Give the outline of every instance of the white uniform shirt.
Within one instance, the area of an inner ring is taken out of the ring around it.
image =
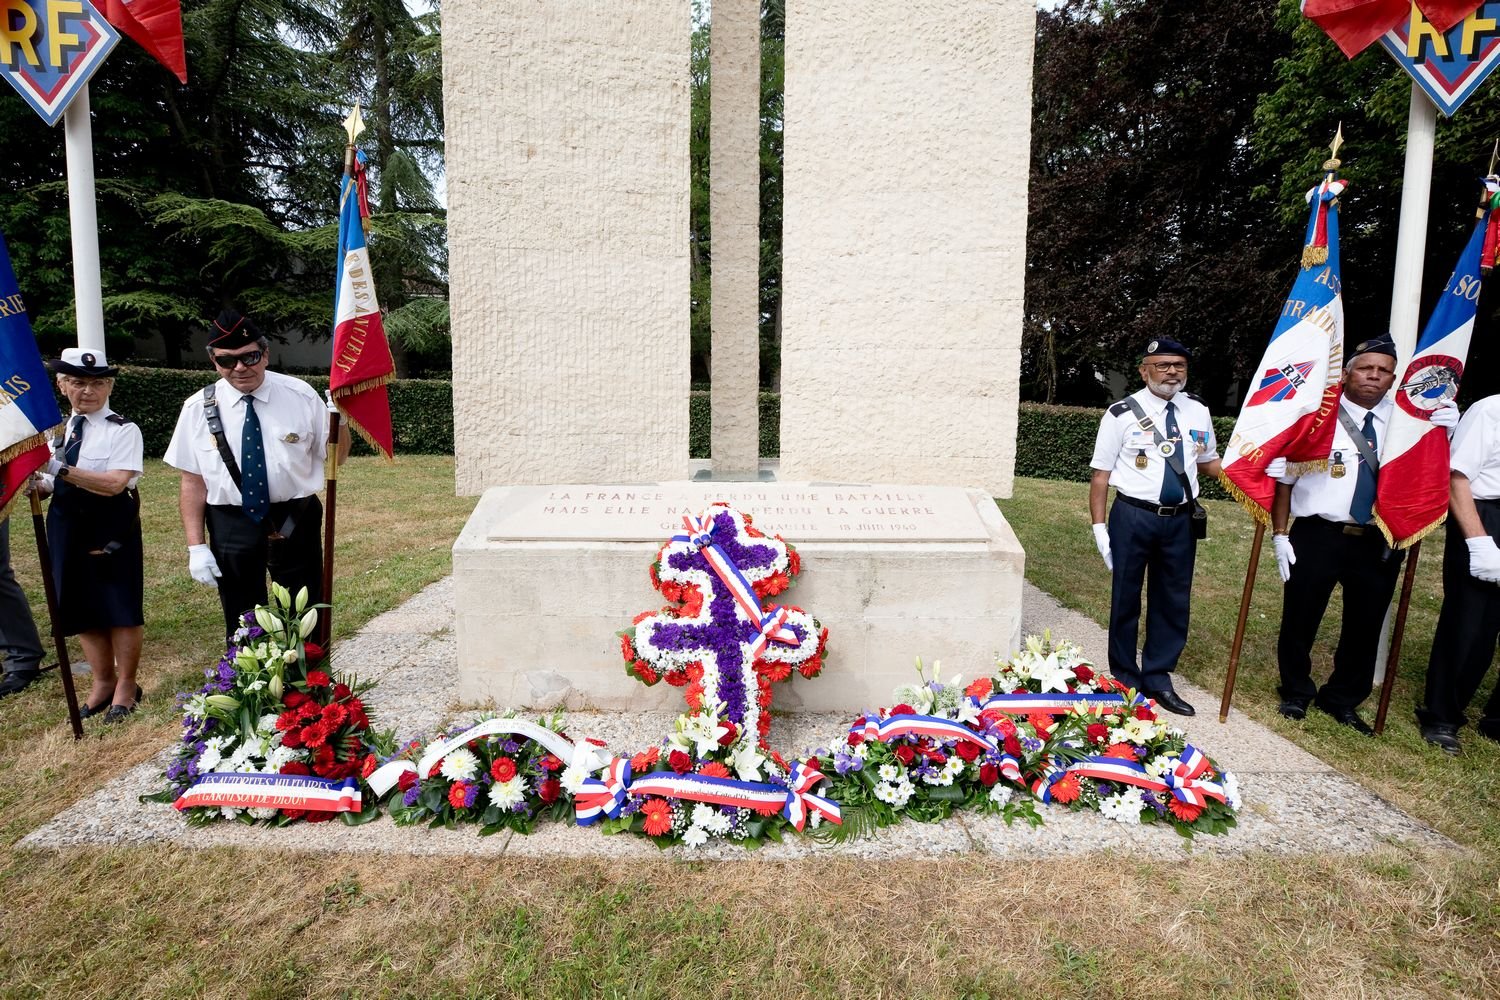
[[[1103,415],[1096,440],[1090,467],[1110,472],[1109,484],[1125,495],[1152,503],[1159,503],[1164,477],[1177,477],[1158,447],[1153,431],[1142,429],[1132,411],[1117,402]],[[1193,498],[1199,494],[1196,464],[1210,462],[1217,458],[1216,442],[1208,407],[1180,391],[1171,401],[1175,407],[1177,427],[1183,440],[1173,447],[1183,447],[1184,468]],[[1166,401],[1144,387],[1132,396],[1159,430],[1166,436]],[[1138,468],[1137,460],[1143,454],[1146,468]]]
[[[1342,420],[1336,419],[1329,456],[1329,471],[1299,476],[1286,475],[1281,481],[1293,485],[1290,512],[1292,517],[1318,516],[1334,522],[1353,523],[1350,512],[1362,459]],[[1368,410],[1341,396],[1340,405],[1352,420],[1356,428],[1362,428],[1367,413],[1374,413],[1374,426],[1378,444],[1384,441],[1394,404],[1388,395]],[[1332,474],[1334,464],[1343,463],[1345,475],[1335,478]]]
[[[1500,499],[1500,395],[1492,395],[1477,402],[1465,413],[1453,437],[1450,447],[1450,468],[1468,477],[1474,498],[1487,500]]]
[[[264,443],[270,502],[280,502],[312,495],[324,486],[324,463],[328,426],[327,406],[317,392],[301,380],[268,370],[261,385],[252,393]],[[168,465],[203,477],[209,505],[241,505],[242,498],[224,464],[204,416],[202,391],[187,399],[163,459]],[[241,460],[241,442],[246,409],[242,393],[222,378],[216,383],[215,396],[227,442],[238,464]]]
[[[99,411],[86,415],[77,468],[90,472],[127,471],[135,473],[127,483],[127,488],[135,488],[143,469],[144,448],[142,432],[135,423],[108,420],[114,413],[106,403]],[[60,444],[55,438],[51,442],[53,456],[62,462],[67,441],[72,436],[73,420],[79,414],[75,412],[69,414]]]

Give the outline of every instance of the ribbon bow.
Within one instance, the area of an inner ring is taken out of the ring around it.
[[[759,626],[759,634],[750,651],[752,657],[758,657],[771,641],[794,646],[799,642],[796,633],[785,627],[787,611],[779,606],[763,611],[751,585],[736,565],[713,541],[714,520],[706,511],[701,515],[685,514],[682,519],[688,534],[675,536],[672,540],[690,543],[700,550],[709,566],[729,591],[745,615]]]
[[[1167,787],[1178,800],[1201,808],[1205,806],[1207,797],[1221,802],[1227,799],[1221,783],[1203,780],[1201,776],[1211,767],[1208,758],[1194,746],[1186,745],[1177,764],[1163,777]]]
[[[818,782],[825,780],[825,776],[814,766],[799,761],[793,765],[789,778],[783,815],[798,831],[802,831],[807,821],[809,806],[833,824],[841,824],[840,807],[830,799],[810,792],[810,788]]]
[[[605,770],[603,779],[595,778],[586,778],[575,795],[575,817],[579,826],[590,826],[603,817],[617,818],[627,798],[631,777],[631,765],[628,759],[616,757],[611,760]]]

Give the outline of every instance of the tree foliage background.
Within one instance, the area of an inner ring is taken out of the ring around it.
[[[1228,5],[1176,0],[1066,0],[1038,11],[1022,385],[1028,399],[1098,404],[1108,397],[1095,371],[1133,371],[1135,358],[1151,336],[1169,335],[1197,349],[1191,380],[1217,410],[1235,409],[1295,275],[1307,212],[1303,193],[1317,182],[1335,130],[1343,126],[1342,173],[1352,186],[1341,201],[1342,260],[1348,337],[1352,342],[1387,330],[1411,81],[1378,46],[1348,61],[1318,27],[1300,17],[1298,0],[1250,0]],[[1450,119],[1439,119],[1425,263],[1422,320],[1443,287],[1470,227],[1492,144],[1500,134],[1500,113],[1489,82]],[[1464,390],[1466,399],[1500,390],[1500,353],[1488,344],[1496,309],[1493,292],[1484,295]]]
[[[110,353],[129,357],[134,338],[162,334],[170,361],[177,361],[191,331],[230,303],[255,316],[265,330],[330,330],[338,187],[345,139],[341,123],[356,99],[363,101],[371,129],[359,140],[370,156],[374,256],[384,271],[376,277],[393,338],[420,351],[444,348],[447,328],[445,223],[430,183],[442,168],[441,69],[437,9],[414,13],[398,0],[183,0],[183,21],[189,78],[185,87],[128,39],[123,39],[90,83],[105,319]],[[0,98],[0,127],[9,138],[0,157],[0,217],[39,338],[49,351],[73,340],[75,331],[62,129],[49,129],[18,97]]]

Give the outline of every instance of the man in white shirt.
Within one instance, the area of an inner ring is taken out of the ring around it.
[[[1374,733],[1356,711],[1372,690],[1379,637],[1400,570],[1401,554],[1390,550],[1373,519],[1380,441],[1385,437],[1394,405],[1388,393],[1395,381],[1396,345],[1386,334],[1357,344],[1346,361],[1338,414],[1326,470],[1302,475],[1281,475],[1272,504],[1273,544],[1284,585],[1282,618],[1278,644],[1280,713],[1290,719],[1301,720],[1313,703],[1337,721],[1367,736]],[[1330,676],[1320,689],[1311,678],[1311,650],[1335,586],[1342,588],[1342,620]],[[1449,427],[1458,418],[1452,406],[1434,410],[1433,424]]]
[[[1500,634],[1500,527],[1500,396],[1490,396],[1472,405],[1455,432],[1450,449],[1450,519],[1447,525],[1443,564],[1443,601],[1428,664],[1424,702],[1416,712],[1425,741],[1453,755],[1459,752],[1458,730],[1466,723],[1466,710],[1489,670]],[[1476,728],[1481,735],[1500,742],[1500,690],[1499,686],[1489,699]]]
[[[248,319],[229,309],[215,320],[207,352],[222,378],[185,402],[164,459],[181,472],[180,510],[188,544],[190,573],[197,582],[218,586],[228,636],[237,629],[242,614],[267,601],[266,574],[294,594],[306,586],[311,604],[321,601],[322,554],[320,489],[323,485],[328,422],[327,406],[314,390],[301,380],[268,371],[269,343]],[[339,440],[338,461],[346,459],[350,443],[346,428]]]
[[[1101,421],[1091,461],[1090,508],[1096,544],[1113,577],[1109,633],[1109,666],[1114,678],[1154,699],[1164,708],[1180,715],[1194,715],[1194,708],[1174,692],[1171,676],[1187,640],[1191,589],[1197,541],[1192,528],[1200,471],[1217,477],[1220,464],[1208,408],[1198,398],[1184,391],[1191,354],[1186,347],[1166,337],[1148,342],[1139,369],[1145,388],[1110,406]],[[1148,586],[1146,638],[1137,663],[1142,585]],[[1109,487],[1115,487],[1116,497],[1105,518]]]

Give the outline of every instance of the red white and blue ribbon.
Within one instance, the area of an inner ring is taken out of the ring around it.
[[[999,757],[999,767],[1002,775],[1013,781],[1020,781],[1022,776],[1019,763],[1015,757],[1005,752],[996,742],[958,721],[934,716],[902,713],[879,721],[867,718],[851,727],[850,734],[885,743],[901,737],[927,737],[937,740],[973,743],[991,754]]]
[[[1087,757],[1064,768],[1052,768],[1032,785],[1034,794],[1044,802],[1051,802],[1051,787],[1066,774],[1138,787],[1152,791],[1170,791],[1173,797],[1184,803],[1203,808],[1209,799],[1225,803],[1227,797],[1221,783],[1202,777],[1212,767],[1209,758],[1196,748],[1187,744],[1171,769],[1160,778],[1154,777],[1137,761],[1121,758],[1102,756]]]
[[[750,651],[752,658],[760,656],[770,641],[796,646],[799,640],[795,632],[785,626],[787,611],[777,605],[763,611],[752,586],[737,566],[713,541],[714,520],[706,511],[701,515],[685,514],[682,519],[688,534],[672,536],[672,541],[691,544],[700,550],[709,566],[729,591],[737,604],[750,621],[758,623],[760,632]]]
[[[992,695],[981,703],[973,699],[981,710],[996,708],[1008,714],[1023,714],[1040,713],[1056,715],[1070,713],[1078,704],[1083,704],[1096,714],[1101,714],[1099,710],[1107,708],[1130,708],[1148,703],[1146,699],[1137,694],[1133,699],[1118,693],[1017,693]]]
[[[388,761],[369,776],[367,782],[378,798],[382,797],[398,783],[402,773],[411,772],[424,779],[450,753],[472,741],[494,735],[517,736],[532,740],[571,765],[583,766],[592,771],[605,765],[603,755],[589,742],[575,744],[557,732],[526,720],[499,718],[484,721],[451,738],[429,746],[417,763],[401,758]]]
[[[173,805],[179,810],[201,807],[276,808],[335,813],[361,811],[362,797],[358,780],[352,777],[339,780],[300,775],[229,772],[212,772],[201,776]]]
[[[810,809],[834,824],[842,823],[838,803],[811,792],[811,787],[826,777],[815,768],[801,762],[795,763],[787,786],[690,773],[653,772],[632,782],[628,763],[618,758],[607,767],[605,780],[587,779],[582,792],[575,797],[575,814],[579,825],[591,825],[604,815],[617,817],[627,796],[654,796],[752,810],[766,816],[780,811],[799,831],[804,828]]]

